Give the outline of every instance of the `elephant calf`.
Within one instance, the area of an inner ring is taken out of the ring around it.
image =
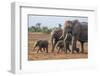
[[[48,53],[48,41],[46,40],[39,40],[35,43],[34,47],[33,52],[37,46],[38,47],[37,54],[39,51],[43,52],[42,49],[47,52],[45,53]]]
[[[71,51],[69,47],[71,43],[72,39],[72,35],[69,33],[68,33],[63,40],[59,40],[56,45],[56,48],[58,48],[58,53],[61,51],[65,51],[66,54],[68,49],[71,53]]]
[[[64,50],[64,41],[63,40],[59,40],[56,45],[56,47],[58,50],[57,54],[58,52],[59,54],[59,52]]]

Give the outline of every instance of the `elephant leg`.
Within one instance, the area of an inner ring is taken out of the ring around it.
[[[76,42],[77,40],[74,36],[72,39],[72,52],[73,54],[75,49],[76,51]]]
[[[52,37],[51,39],[52,47],[52,52],[54,52],[54,46],[55,42],[54,39],[56,38]]]
[[[42,48],[40,48],[40,52],[43,52]]]
[[[75,50],[78,54],[80,50],[81,49],[77,48]]]
[[[44,53],[45,52],[45,48],[43,48]]]
[[[40,50],[40,47],[37,51],[38,54]]]
[[[54,52],[55,44],[55,42],[52,46],[52,54]]]
[[[65,51],[66,55],[67,53],[67,48]]]
[[[46,53],[48,53],[48,46],[46,49]]]
[[[84,53],[84,44],[85,43],[81,42],[81,53]]]
[[[57,53],[61,52],[60,51],[60,48],[58,48],[58,52]]]
[[[57,42],[57,40],[55,38],[54,44],[52,46],[52,54],[54,52],[55,46]]]
[[[71,52],[70,47],[69,49],[69,45],[68,48],[69,52]]]
[[[66,54],[67,52],[66,41],[64,39],[64,50]]]
[[[70,45],[69,41],[66,45],[67,50],[70,52],[71,52],[70,48],[69,44]]]
[[[80,49],[76,47],[76,42],[74,48],[72,52],[73,54],[75,50],[77,52],[78,54],[80,50],[78,50]]]
[[[43,52],[41,47],[40,49],[39,47],[38,53],[39,51],[42,52]]]
[[[76,47],[76,42],[77,41],[73,42],[72,48],[72,52],[73,54]]]

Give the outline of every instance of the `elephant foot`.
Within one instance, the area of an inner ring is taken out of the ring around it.
[[[79,50],[81,49],[77,48],[74,50],[78,53],[81,51]]]
[[[71,52],[70,48],[69,51],[70,52]]]
[[[78,48],[74,48],[76,49],[72,50],[72,54],[76,53],[75,52],[79,53],[80,51],[80,49]]]
[[[67,54],[67,52],[68,51],[64,50],[65,54]]]

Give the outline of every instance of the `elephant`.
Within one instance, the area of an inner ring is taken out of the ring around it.
[[[43,52],[42,49],[47,52],[45,53],[48,53],[48,44],[49,44],[47,40],[38,40],[35,44],[33,50],[34,51],[37,46],[38,48],[37,54],[39,51]]]
[[[56,28],[58,29],[54,29],[51,33],[51,38],[52,50],[50,51],[54,52],[55,46],[60,39],[61,35],[62,37],[63,30],[60,28]]]
[[[81,50],[82,48],[81,53],[84,53],[84,43],[87,42],[88,42],[88,23],[86,22],[79,22],[78,20],[74,20],[72,21],[65,21],[64,26],[64,28],[62,36],[65,38],[66,34],[68,34],[69,31],[72,35],[72,53],[74,53],[74,51],[79,52],[79,48],[76,47],[77,40],[78,41],[80,41],[81,45]]]
[[[63,40],[59,40],[56,45],[56,47],[58,50],[57,54],[58,52],[59,54],[59,52],[64,50],[64,41]]]
[[[70,47],[69,47],[71,43],[72,39],[72,36],[69,32],[63,40],[59,40],[56,45],[56,48],[58,48],[58,53],[61,51],[65,51],[66,54],[68,50],[71,52]],[[64,48],[65,48],[65,49],[64,50]]]

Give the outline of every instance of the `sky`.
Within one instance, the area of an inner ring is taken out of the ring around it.
[[[58,23],[59,24],[63,25],[65,20],[76,20],[76,19],[80,21],[81,22],[88,22],[88,18],[87,17],[73,16],[68,16],[64,17],[60,16],[44,16],[40,15],[42,16],[34,15],[29,15],[28,20],[29,21],[28,24],[29,27],[34,26],[38,23],[41,23],[41,27],[44,26],[51,27],[49,28],[58,27]]]

